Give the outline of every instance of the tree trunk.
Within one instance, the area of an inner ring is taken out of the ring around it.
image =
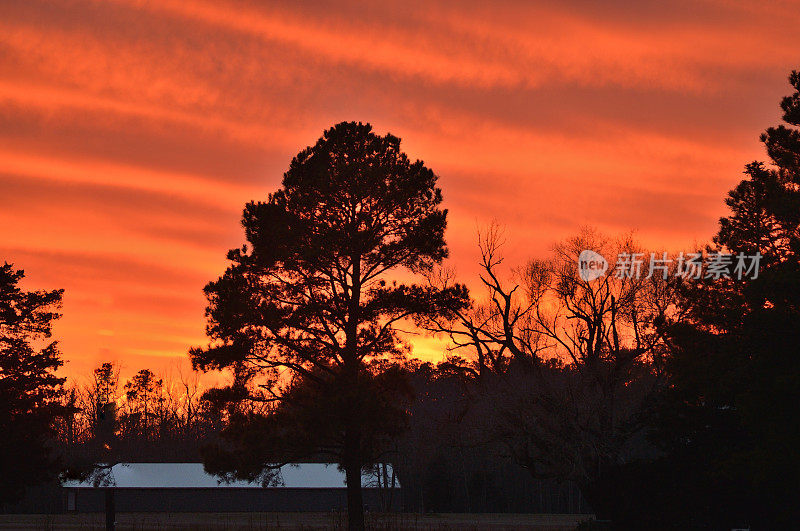
[[[115,529],[116,517],[115,512],[114,489],[113,487],[106,487],[105,491],[106,527],[106,531],[114,531]]]
[[[360,446],[359,434],[357,429],[349,428],[345,437],[345,446],[344,450],[345,458],[344,462],[346,478],[348,513],[348,529],[351,531],[363,531],[365,527],[363,502],[361,486],[361,469]]]
[[[351,258],[353,270],[352,277],[351,295],[349,299],[348,318],[345,331],[346,337],[345,351],[343,355],[346,388],[349,392],[343,452],[343,462],[346,474],[348,511],[348,527],[350,531],[363,531],[365,527],[363,501],[361,487],[361,468],[362,464],[361,445],[361,428],[359,375],[361,368],[361,361],[358,355],[358,325],[360,320],[361,270],[361,255],[355,252]]]
[[[361,443],[361,431],[360,420],[357,370],[355,374],[350,378],[349,392],[353,394],[349,397],[348,412],[349,416],[346,420],[342,458],[342,463],[345,468],[348,511],[348,529],[352,531],[363,531],[365,527],[363,502],[361,486],[361,470],[363,462]]]

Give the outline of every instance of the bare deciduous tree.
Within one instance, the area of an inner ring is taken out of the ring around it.
[[[676,315],[668,262],[654,262],[651,274],[651,260],[663,258],[660,253],[644,253],[629,236],[611,240],[588,228],[576,236],[556,245],[551,259],[530,261],[525,267],[506,272],[502,270],[503,231],[495,224],[478,236],[482,272],[479,279],[489,294],[451,320],[428,320],[427,329],[450,337],[454,354],[467,351],[468,355],[450,357],[452,367],[473,376],[480,384],[482,402],[474,407],[492,409],[474,414],[477,419],[491,419],[489,432],[506,443],[513,455],[536,476],[552,475],[587,482],[597,477],[604,466],[621,460],[639,429],[638,418],[658,380],[658,362],[666,345],[657,325],[668,315]],[[578,275],[578,257],[583,250],[592,250],[609,258],[608,271],[597,279],[587,281]],[[441,286],[452,282],[453,272],[432,274],[430,281]]]

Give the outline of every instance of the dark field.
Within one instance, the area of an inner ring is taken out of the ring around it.
[[[117,530],[157,530],[192,529],[233,530],[238,529],[333,530],[346,529],[346,515],[327,513],[124,513],[117,516]],[[574,529],[581,521],[589,519],[590,515],[480,514],[368,514],[367,520],[368,529],[385,530],[405,529],[434,530],[527,529],[541,531],[564,531]],[[40,529],[44,530],[105,529],[105,515],[97,513],[85,514],[31,515],[0,515],[0,529]]]

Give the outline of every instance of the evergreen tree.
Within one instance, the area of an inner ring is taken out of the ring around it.
[[[134,430],[136,434],[149,438],[155,434],[152,433],[155,419],[159,417],[160,406],[158,402],[162,399],[161,393],[163,385],[163,380],[157,378],[155,374],[148,369],[141,369],[124,385],[126,401],[129,410],[124,421],[129,424],[129,428]]]
[[[61,316],[56,312],[61,303],[63,290],[43,291],[24,291],[18,284],[24,277],[23,270],[15,270],[11,264],[5,263],[0,268],[0,472],[0,503],[14,502],[23,495],[25,487],[45,481],[55,476],[58,471],[56,459],[50,443],[54,433],[56,419],[65,412],[61,400],[64,380],[53,373],[62,363],[56,341],[50,340],[53,321]]]
[[[667,365],[671,378],[671,389],[661,411],[660,434],[688,485],[681,509],[701,515],[714,525],[742,522],[775,528],[796,524],[800,516],[796,501],[800,495],[800,429],[797,422],[797,408],[800,401],[800,180],[800,89],[800,73],[794,71],[789,78],[797,92],[781,101],[785,125],[770,128],[761,136],[772,164],[753,162],[746,167],[746,178],[730,192],[726,202],[732,213],[722,219],[711,251],[761,256],[757,278],[752,272],[739,280],[736,275],[687,283],[685,291],[689,322],[670,327],[674,351]]]
[[[203,369],[232,368],[237,376],[232,386],[211,396],[234,401],[256,399],[274,404],[266,415],[237,415],[225,434],[229,445],[220,449],[207,465],[219,474],[225,470],[249,480],[275,463],[318,452],[332,453],[346,473],[350,529],[364,528],[360,469],[371,464],[379,451],[378,445],[402,425],[404,385],[401,372],[387,369],[387,361],[402,359],[405,351],[395,326],[399,321],[455,310],[466,303],[466,289],[459,285],[441,290],[428,286],[399,284],[386,276],[399,268],[413,273],[428,270],[447,255],[444,237],[447,211],[439,208],[442,198],[435,174],[420,161],[412,162],[400,149],[400,140],[392,135],[378,136],[367,123],[341,123],[326,131],[316,144],[297,154],[283,178],[283,185],[264,202],[250,202],[245,208],[242,221],[248,244],[227,254],[232,264],[223,276],[207,286],[210,346],[191,350],[195,366]]]
[[[110,444],[117,429],[117,406],[116,402],[119,378],[119,369],[110,362],[105,362],[93,371],[93,382],[89,392],[91,399],[92,432],[96,440],[102,444]]]

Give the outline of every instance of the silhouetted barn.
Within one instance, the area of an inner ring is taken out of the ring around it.
[[[101,485],[95,487],[92,481],[68,481],[63,484],[66,510],[78,512],[101,512],[105,511],[106,489],[114,489],[114,504],[117,512],[288,512],[309,511],[320,512],[346,509],[346,492],[344,474],[334,465],[307,463],[282,466],[276,486],[267,487],[242,481],[221,484],[216,477],[205,473],[202,463],[122,463],[114,466]],[[386,474],[363,474],[362,483],[365,506],[371,510],[398,510],[401,506],[399,482],[391,488],[391,466],[386,465]]]

